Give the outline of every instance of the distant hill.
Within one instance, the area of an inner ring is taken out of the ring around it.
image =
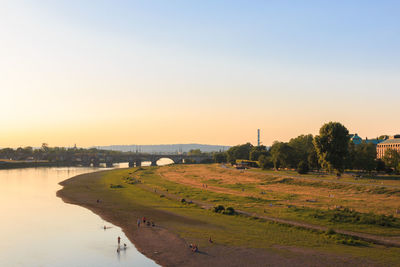
[[[169,153],[184,152],[188,152],[193,149],[199,149],[203,152],[213,152],[224,151],[229,150],[230,146],[213,145],[199,144],[167,144],[165,145],[121,145],[99,146],[95,146],[95,148],[101,149],[118,151],[127,152],[137,152],[135,151],[146,153]]]

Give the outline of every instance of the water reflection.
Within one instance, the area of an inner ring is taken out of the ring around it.
[[[157,266],[153,261],[140,254],[119,228],[103,220],[98,216],[86,209],[78,206],[66,204],[56,197],[56,191],[60,189],[59,182],[75,175],[95,171],[95,168],[30,168],[28,169],[0,170],[0,212],[1,216],[0,225],[0,266],[148,266]],[[117,254],[117,236],[121,236],[121,244],[126,243],[127,249]],[[109,227],[104,231],[104,225]]]

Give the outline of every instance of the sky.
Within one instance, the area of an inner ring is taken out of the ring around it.
[[[0,147],[39,146],[44,142],[52,146],[73,146],[87,147],[92,145],[193,143],[233,145],[249,142],[256,144],[257,128],[261,128],[261,142],[268,146],[275,140],[286,141],[301,134],[317,134],[323,124],[330,121],[339,121],[352,132],[372,139],[380,134],[400,134],[400,74],[400,3],[396,1],[287,1],[283,0],[271,1],[189,1],[185,0],[101,1],[70,0],[66,1],[38,1],[0,0]]]

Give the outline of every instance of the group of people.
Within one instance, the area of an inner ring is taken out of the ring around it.
[[[190,248],[192,252],[198,252],[198,248],[197,244],[190,244],[189,247]]]
[[[144,217],[141,220],[140,217],[137,221],[137,227],[139,228],[142,222],[143,224],[144,225],[150,226],[154,227],[155,225],[156,224],[152,221],[146,219],[148,218]]]
[[[199,250],[198,245],[196,244],[190,244],[189,247],[190,248],[192,252],[198,252]],[[213,243],[214,242],[211,237],[210,235],[208,242],[209,240],[209,243]]]
[[[117,239],[118,243],[117,253],[120,253],[121,249],[120,243],[121,241],[121,237],[120,239],[119,235]],[[124,242],[123,247],[122,249],[125,250],[127,249],[127,246]]]

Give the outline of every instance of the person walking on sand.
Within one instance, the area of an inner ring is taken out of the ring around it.
[[[120,245],[120,241],[121,239],[118,235],[118,245]]]
[[[137,226],[139,229],[141,221],[140,218],[137,220]]]

